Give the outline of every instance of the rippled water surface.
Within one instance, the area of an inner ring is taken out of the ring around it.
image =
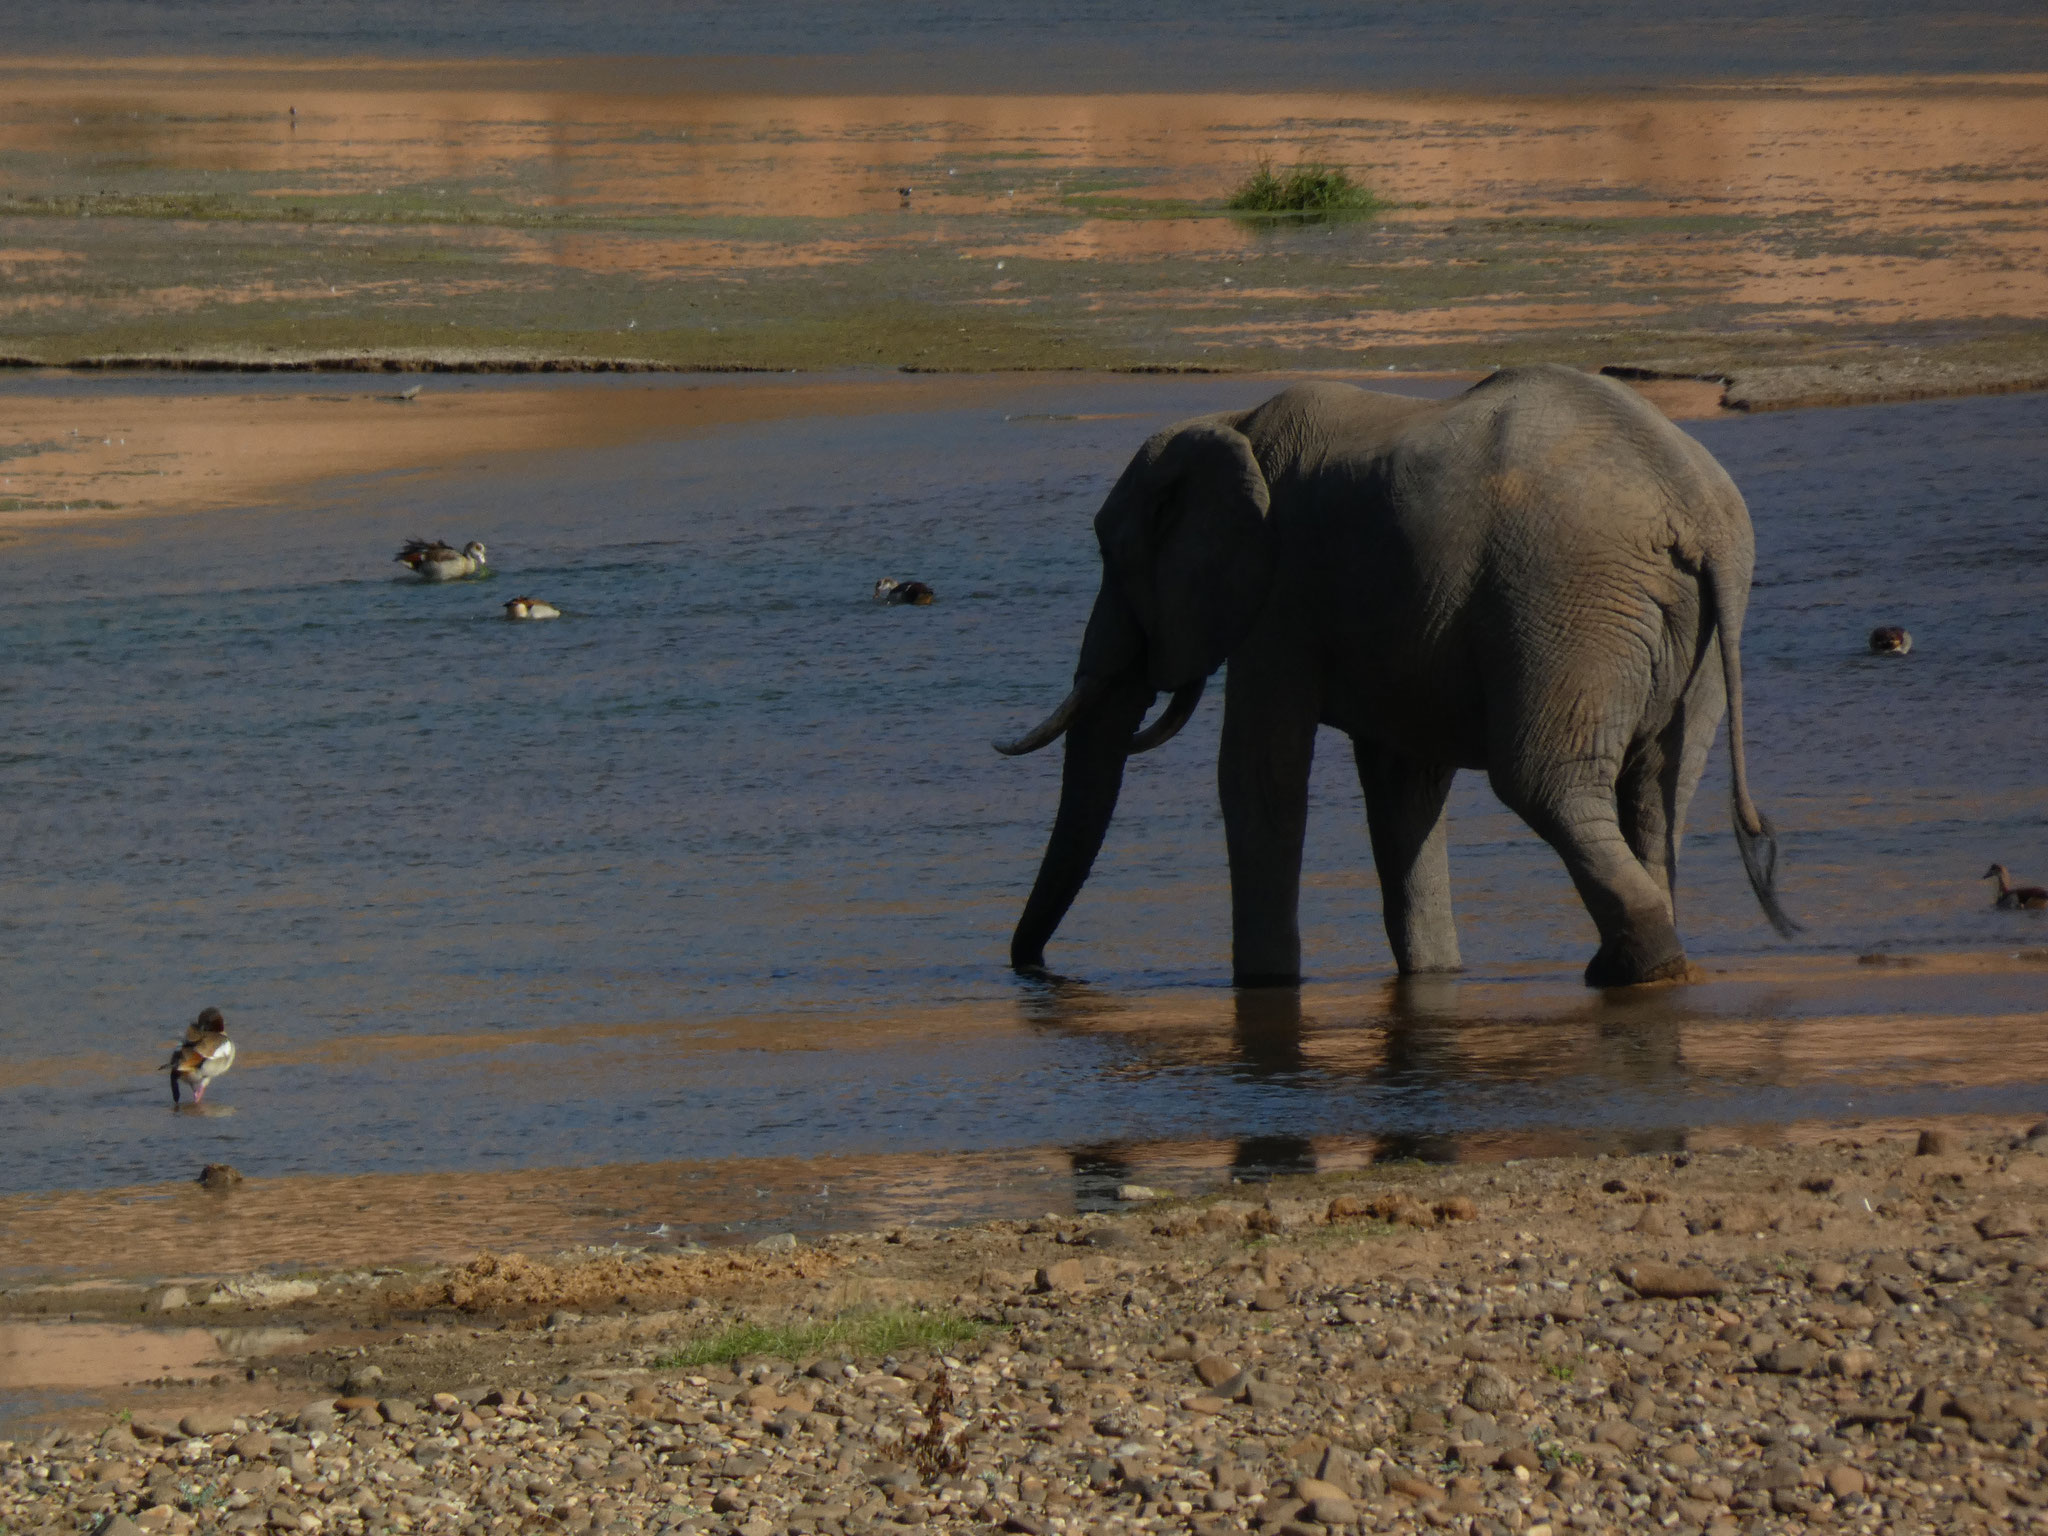
[[[2048,878],[2047,395],[1728,418],[1692,424],[1749,496],[1760,550],[1746,641],[1751,781],[1786,834],[1787,898],[1807,932],[1779,942],[1750,901],[1726,827],[1724,750],[1694,806],[1681,927],[1715,983],[1607,1005],[1577,986],[1592,932],[1554,856],[1465,774],[1453,800],[1453,871],[1469,978],[1427,994],[1392,989],[1355,777],[1327,732],[1318,762],[1303,915],[1311,987],[1279,1016],[1229,994],[1227,890],[1213,779],[1218,699],[1172,745],[1134,763],[1105,857],[1050,953],[1083,986],[1033,987],[1003,970],[1006,941],[1051,818],[1060,754],[1005,761],[988,748],[1058,700],[1098,575],[1088,518],[1134,446],[1165,420],[1262,399],[1273,384],[1244,378],[1025,379],[995,405],[726,427],[639,446],[336,484],[298,505],[33,535],[1,547],[11,600],[0,614],[0,938],[8,957],[0,1030],[15,1069],[0,1094],[0,1190],[104,1186],[180,1177],[216,1157],[258,1176],[1299,1137],[1479,1138],[1559,1128],[1678,1134],[1693,1126],[2048,1105],[2037,1047],[2048,991],[2048,916],[1991,911],[1985,864]],[[244,1054],[200,1116],[171,1116],[157,1065],[182,1022],[208,1002],[225,1009]],[[413,533],[489,542],[495,578],[431,588],[395,579],[389,553]],[[926,579],[941,593],[930,609],[878,609],[867,592],[882,573]],[[568,611],[553,625],[506,625],[497,605],[531,590]],[[1916,647],[1903,661],[1863,654],[1874,623],[1906,623]],[[597,380],[587,390],[745,388],[744,382]],[[1873,950],[1931,958],[1916,970],[1855,964]],[[162,379],[102,388],[193,393],[221,386]]]
[[[1061,0],[998,8],[952,0],[787,0],[650,5],[611,0],[499,0],[488,6],[422,6],[401,0],[72,0],[63,6],[15,6],[0,22],[0,41],[28,53],[449,57],[560,55],[639,55],[674,59],[785,58],[856,59],[859,71],[834,76],[860,89],[922,75],[941,62],[957,88],[1000,82],[1050,89],[1178,90],[1279,79],[1305,84],[1432,85],[1454,80],[1694,79],[1771,74],[2004,71],[2041,68],[2048,25],[2032,0],[1987,0],[1945,7],[1936,22],[1912,0],[1714,0],[1678,11],[1617,1],[1381,0],[1366,5],[1317,0],[1266,11],[1209,0]]]

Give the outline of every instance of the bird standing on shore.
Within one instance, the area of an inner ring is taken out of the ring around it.
[[[480,574],[485,570],[486,560],[485,546],[480,541],[471,541],[459,550],[441,540],[429,541],[410,539],[395,558],[426,581],[435,582],[460,579]]]
[[[2018,909],[2035,910],[2048,909],[2048,889],[2040,886],[2012,886],[2006,866],[1994,862],[1982,878],[1998,880],[1998,890],[1994,904],[1998,909],[2014,910]]]
[[[513,598],[504,604],[505,615],[508,620],[539,620],[559,618],[562,614],[558,607],[545,601],[527,596]]]
[[[225,1032],[224,1017],[218,1008],[208,1007],[198,1015],[162,1070],[169,1071],[174,1106],[179,1103],[181,1082],[192,1084],[194,1104],[202,1102],[208,1082],[229,1070],[235,1060],[236,1048]]]
[[[1881,626],[1871,632],[1868,642],[1870,653],[1880,655],[1906,655],[1912,650],[1912,638],[1907,630],[1901,626]]]
[[[883,577],[875,585],[873,597],[875,602],[890,605],[903,605],[926,606],[934,602],[935,592],[930,586],[920,581],[900,582],[892,578]]]

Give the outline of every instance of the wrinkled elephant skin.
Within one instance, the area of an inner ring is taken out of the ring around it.
[[[1392,950],[1403,974],[1458,969],[1443,809],[1455,769],[1485,770],[1496,794],[1560,854],[1600,935],[1585,980],[1604,987],[1678,978],[1691,973],[1674,921],[1674,881],[1684,819],[1724,709],[1729,713],[1737,842],[1763,910],[1782,933],[1794,930],[1774,897],[1776,837],[1749,797],[1743,751],[1739,643],[1755,552],[1743,498],[1709,453],[1622,385],[1562,367],[1505,369],[1451,401],[1422,401],[1322,381],[1297,386],[1248,411],[1197,418],[1151,437],[1112,489],[1095,523],[1105,571],[1064,715],[1009,748],[1028,751],[1068,732],[1059,817],[1011,950],[1018,969],[1043,966],[1044,947],[1086,879],[1112,817],[1134,731],[1159,690],[1175,691],[1172,717],[1136,744],[1155,745],[1193,709],[1204,679],[1228,661],[1219,773],[1232,883],[1234,975],[1239,985],[1294,984],[1301,974],[1297,906],[1311,755],[1320,724],[1352,736]]]

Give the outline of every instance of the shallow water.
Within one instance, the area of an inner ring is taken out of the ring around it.
[[[1228,991],[1227,892],[1213,782],[1217,700],[1170,746],[1135,762],[1105,857],[1050,952],[1086,988],[1046,990],[1006,974],[1005,945],[1052,815],[1059,753],[1004,761],[986,743],[1038,717],[1063,692],[1097,573],[1088,519],[1131,450],[1157,423],[1269,394],[1258,379],[1047,377],[956,409],[743,425],[597,453],[550,453],[331,486],[299,505],[35,535],[1,549],[14,599],[0,619],[5,946],[0,1190],[100,1187],[182,1178],[214,1159],[255,1176],[1070,1147],[1294,1137],[1432,1151],[1548,1132],[1648,1135],[1899,1113],[2020,1112],[2048,1102],[2036,1038],[2048,995],[2048,916],[1993,912],[1979,872],[1995,857],[2035,880],[2048,870],[2048,667],[2038,625],[2048,591],[2048,396],[2016,396],[1695,422],[1751,500],[1760,567],[1745,638],[1752,784],[1785,833],[1788,902],[1808,931],[1781,944],[1754,910],[1726,827],[1724,751],[1696,802],[1683,879],[1683,931],[1717,982],[1606,1009],[1576,984],[1592,931],[1553,855],[1465,774],[1453,800],[1453,864],[1469,978],[1442,992],[1391,991],[1357,789],[1339,740],[1322,743],[1302,914],[1311,985],[1298,1017],[1245,1016]],[[198,1115],[171,1116],[157,1064],[186,1018],[221,1005],[244,1054]],[[488,541],[495,579],[433,588],[394,579],[389,552],[413,533]],[[866,594],[881,573],[927,579],[942,596],[931,609],[877,609]],[[559,624],[506,625],[497,605],[532,590],[568,610]],[[1896,620],[1916,636],[1903,661],[1862,654],[1869,627]],[[591,381],[586,390],[731,388],[705,380]],[[1920,970],[1855,966],[1874,949],[1935,956]],[[190,393],[217,386],[169,379],[103,386]]]
[[[1497,0],[1359,5],[1323,0],[1262,12],[1211,0],[1188,3],[1064,0],[996,10],[955,0],[791,0],[656,7],[605,0],[565,7],[547,0],[505,0],[487,7],[424,7],[401,0],[74,0],[69,5],[13,7],[0,23],[0,40],[19,53],[450,57],[634,55],[717,63],[729,79],[734,58],[853,63],[831,77],[891,91],[941,65],[956,89],[1004,86],[1178,90],[1258,80],[1406,85],[1466,81],[1701,79],[1791,73],[1976,72],[2042,68],[2048,26],[2031,0],[1991,0],[1943,9],[1937,26],[1911,0],[1803,0],[1796,4],[1722,0],[1673,13],[1616,0],[1555,0],[1538,6]]]

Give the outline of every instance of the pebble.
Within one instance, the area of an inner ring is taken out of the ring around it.
[[[1705,1298],[1717,1295],[1725,1288],[1718,1277],[1702,1266],[1643,1262],[1621,1266],[1617,1272],[1621,1279],[1643,1297],[1665,1299]]]
[[[1126,1215],[936,1231],[914,1248],[876,1237],[823,1240],[861,1287],[900,1282],[982,1325],[980,1337],[934,1350],[670,1369],[596,1300],[574,1328],[479,1333],[468,1366],[387,1339],[332,1369],[341,1392],[305,1405],[152,1414],[0,1449],[0,1530],[92,1527],[175,1536],[247,1531],[478,1536],[543,1527],[585,1536],[644,1530],[676,1536],[906,1536],[1010,1530],[1029,1536],[1338,1536],[1349,1531],[1793,1536],[1808,1530],[2048,1529],[2048,1257],[2028,1234],[1994,1238],[2039,1198],[2014,1171],[1986,1189],[1905,1180],[1916,1143],[1717,1155],[1430,1170],[1312,1202],[1283,1193],[1209,1221],[1211,1207],[1155,1206]],[[1641,1211],[1693,1212],[1654,1261],[1601,1181],[1672,1192]],[[710,1308],[688,1328],[711,1332],[750,1306],[801,1306],[815,1291],[793,1278]],[[1114,1229],[1116,1245],[1061,1246]]]

